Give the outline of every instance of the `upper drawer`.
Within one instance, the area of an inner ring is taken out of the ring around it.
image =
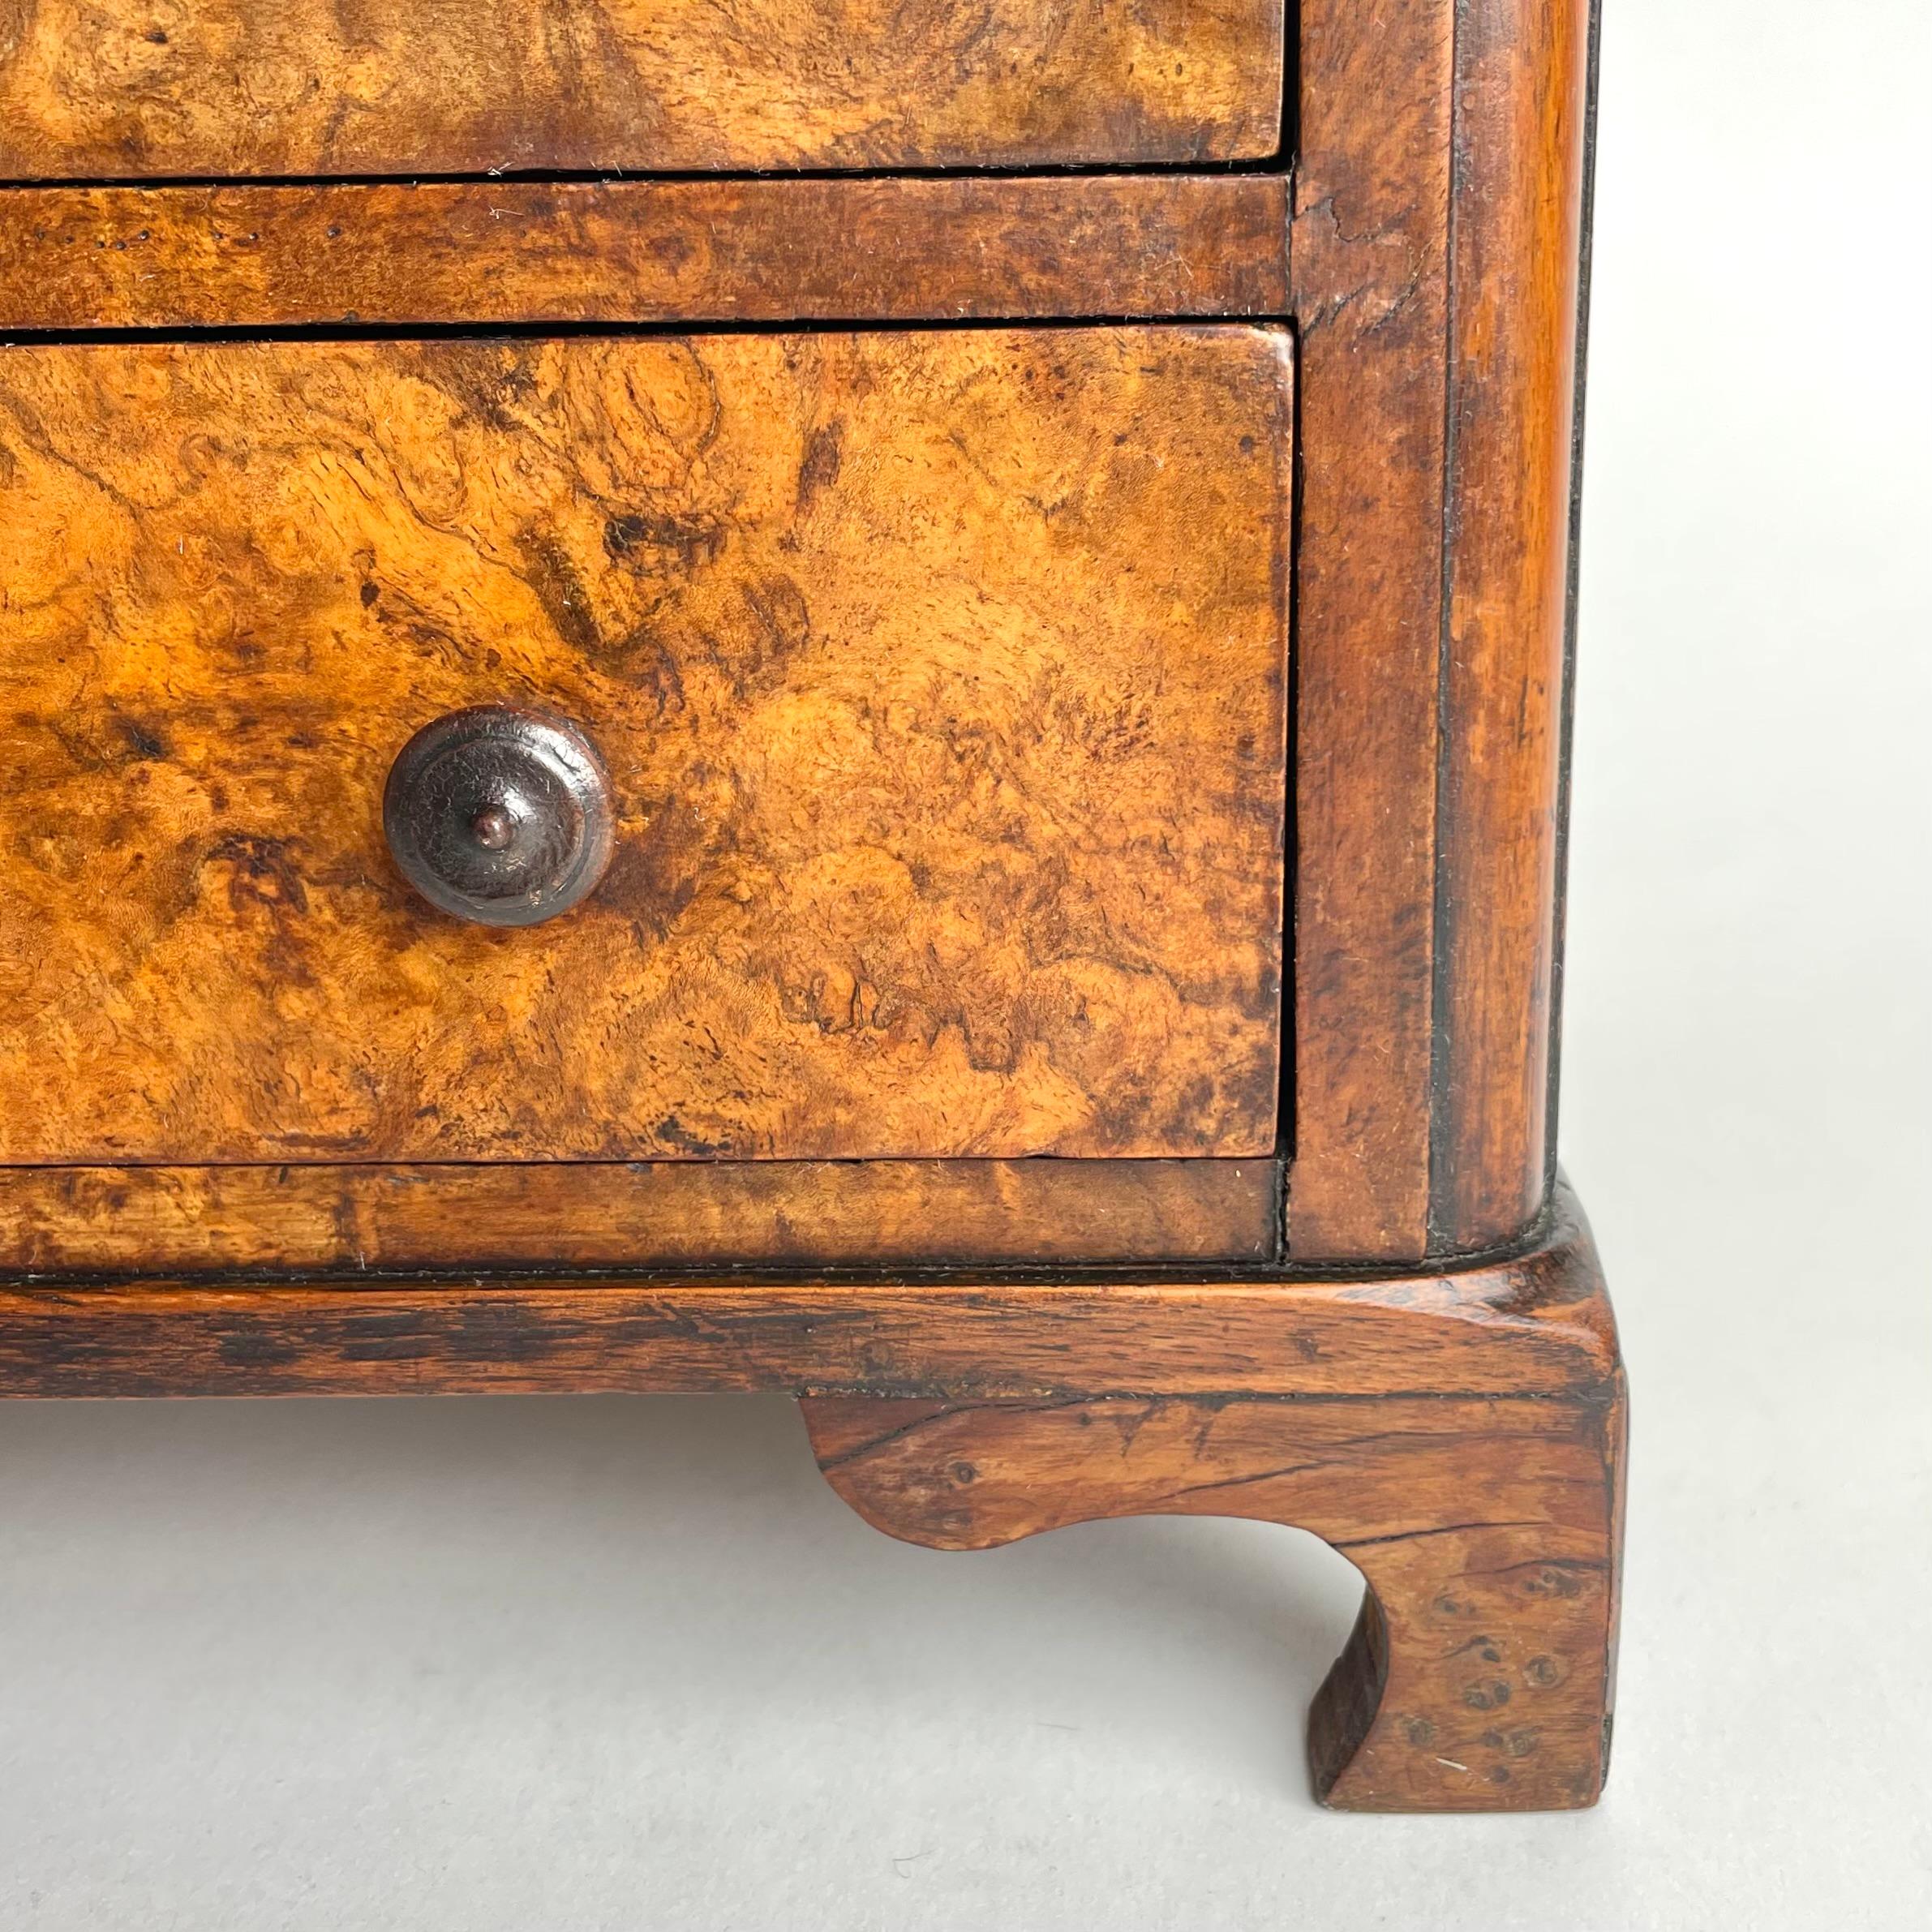
[[[515,170],[646,172],[1179,163],[1262,157],[1277,147],[1282,118],[1284,0],[0,0],[0,179],[472,174]]]
[[[1256,1154],[1273,1145],[1280,1020],[1290,360],[1282,332],[1228,325],[528,341],[225,343],[0,347],[0,1162]],[[615,858],[595,894],[548,924],[506,931],[437,912],[401,878],[384,839],[384,780],[406,741],[444,712],[496,703],[561,714],[597,741],[616,800]]]

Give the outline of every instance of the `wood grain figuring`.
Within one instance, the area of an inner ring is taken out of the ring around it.
[[[363,324],[764,322],[1281,316],[1287,311],[1287,181],[1282,174],[498,182],[196,188],[51,188],[0,196],[0,328],[15,330]]]
[[[1278,1050],[1290,355],[1282,332],[1232,326],[609,340],[43,346],[0,350],[0,508],[11,560],[0,621],[8,892],[0,902],[0,1158],[12,1163],[445,1159],[1266,1155],[1274,1141]],[[461,925],[414,897],[389,864],[378,821],[384,772],[406,737],[441,712],[491,702],[535,704],[582,723],[601,745],[619,796],[618,853],[598,895],[564,919],[520,933]]]
[[[22,179],[464,174],[522,170],[642,172],[1194,162],[1266,157],[1280,138],[1283,0],[1098,0],[1046,7],[1028,0],[0,0],[0,175]]]
[[[1587,58],[1588,0],[1474,0],[1459,11],[1451,480],[1453,504],[1445,676],[1438,1024],[1440,1033],[1432,1245],[1440,1251],[1470,1250],[1513,1238],[1539,1211],[1547,1180],[1559,773]]]
[[[641,1269],[724,1264],[772,1267],[972,1264],[1273,1262],[1281,1247],[1277,1174],[1273,1161],[600,1163],[0,1169],[0,1273],[393,1273],[426,1269]]]
[[[1294,1525],[1322,1536],[1362,1570],[1369,1591],[1362,1623],[1317,1698],[1310,1722],[1310,1758],[1318,1797],[1339,1808],[1379,1810],[1567,1810],[1595,1801],[1606,1767],[1617,1594],[1615,1569],[1622,1464],[1622,1391],[1615,1382],[1571,1400],[1346,1400],[1193,1402],[1153,1398],[985,1405],[857,1398],[807,1401],[802,1406],[821,1466],[835,1489],[870,1523],[906,1540],[951,1551],[987,1548],[1078,1522],[1152,1513],[1239,1517]]]
[[[1298,553],[1294,1251],[1301,1256],[1363,1260],[1414,1258],[1426,1252],[1428,1234],[1437,675],[1442,592],[1447,247],[1453,29],[1440,0],[1397,0],[1370,10],[1354,0],[1305,0],[1300,11],[1302,121],[1293,238],[1294,308],[1301,329],[1303,476]]]
[[[1616,1337],[1587,1232],[1572,1198],[1560,1191],[1556,1220],[1539,1246],[1513,1261],[1460,1272],[1360,1280],[1161,1278],[1122,1273],[1028,1282],[966,1271],[936,1279],[737,1273],[655,1280],[342,1282],[340,1279],[196,1285],[152,1279],[122,1286],[16,1282],[0,1288],[0,1395],[291,1395],[638,1390],[792,1393],[977,1401],[1139,1396],[1585,1397],[1618,1372]]]

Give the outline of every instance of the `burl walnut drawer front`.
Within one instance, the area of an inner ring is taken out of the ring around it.
[[[1280,1030],[1290,359],[1283,332],[1226,325],[522,341],[43,345],[0,350],[0,706],[7,753],[0,828],[11,869],[0,904],[0,1160],[15,1162],[1260,1154],[1274,1145]],[[610,869],[584,903],[541,925],[509,931],[450,917],[410,890],[384,841],[384,780],[411,734],[443,715],[484,704],[537,708],[580,727],[603,756],[616,809]]]
[[[1276,148],[1282,117],[1284,0],[0,0],[0,176],[29,180],[564,170],[746,170],[1191,162],[1264,157]]]

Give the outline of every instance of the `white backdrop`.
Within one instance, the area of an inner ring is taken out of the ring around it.
[[[1930,1158],[1926,741],[1932,680],[1928,15],[1923,0],[1607,0],[1562,1145],[1605,1248],[1632,1365],[1636,1417],[1623,1687],[1615,1775],[1599,1812],[1531,1819],[1357,1819],[1316,1811],[1300,1767],[1300,1709],[1354,1615],[1354,1574],[1309,1539],[1259,1525],[1153,1521],[1089,1526],[1006,1552],[954,1558],[895,1546],[849,1517],[815,1478],[790,1404],[740,1398],[0,1406],[0,1923],[20,1928],[479,1932],[614,1927],[806,1932],[1278,1928],[1896,1929],[1932,1922],[1927,1719],[1932,1712],[1932,1269],[1922,1227]]]

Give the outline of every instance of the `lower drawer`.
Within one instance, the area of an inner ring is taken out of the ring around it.
[[[1278,1080],[1291,371],[1286,336],[1268,328],[1204,326],[443,341],[38,346],[0,348],[0,705],[6,752],[0,826],[11,871],[0,906],[0,1161],[19,1163],[1256,1155],[1273,1145]],[[491,704],[542,710],[577,726],[602,755],[615,812],[609,870],[573,910],[522,930],[466,923],[413,891],[384,844],[384,782],[403,744],[442,714]]]

